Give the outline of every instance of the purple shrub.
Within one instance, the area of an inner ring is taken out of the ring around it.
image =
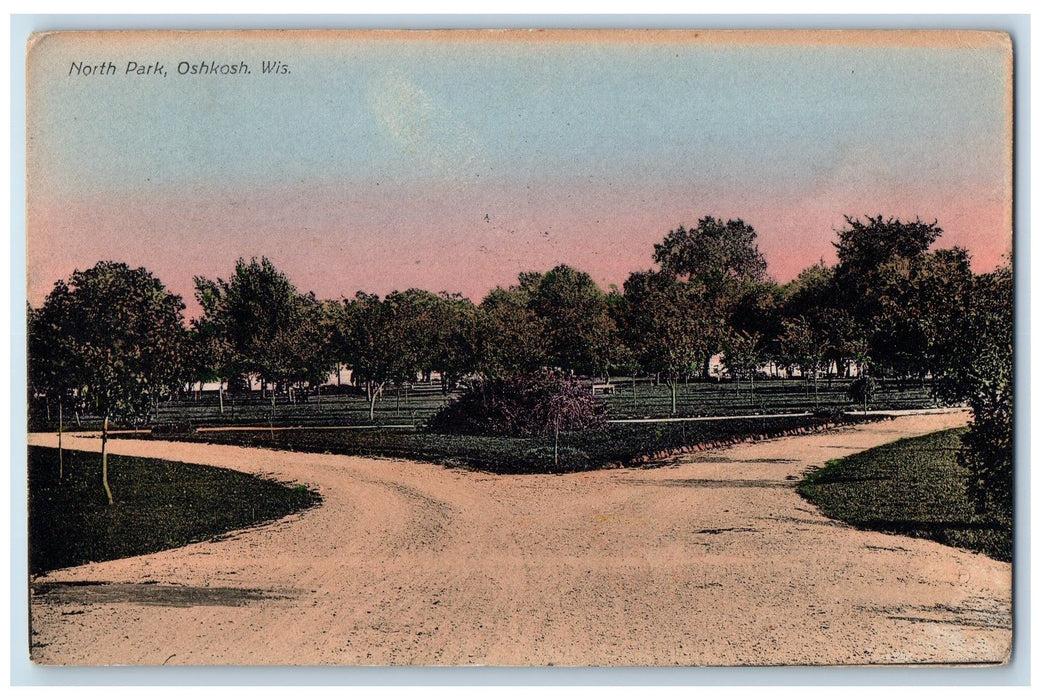
[[[444,433],[522,437],[558,434],[562,432],[601,427],[604,422],[604,409],[593,397],[588,386],[577,379],[558,370],[541,369],[533,373],[513,375],[505,378],[486,380],[474,385],[460,397],[447,404],[430,419],[428,426],[431,431]]]

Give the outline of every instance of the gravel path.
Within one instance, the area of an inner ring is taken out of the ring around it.
[[[1006,661],[1011,643],[1011,566],[928,541],[855,530],[823,516],[793,490],[799,476],[825,461],[907,436],[965,424],[965,413],[907,417],[819,434],[783,438],[684,457],[655,470],[624,469],[562,476],[496,476],[416,463],[183,443],[115,440],[112,452],[222,466],[314,486],[325,499],[321,507],[221,539],[150,555],[59,570],[32,581],[33,660],[49,664],[138,664],[705,665],[987,663]],[[99,440],[67,437],[65,446],[97,450]],[[54,445],[54,435],[31,435],[30,445]]]

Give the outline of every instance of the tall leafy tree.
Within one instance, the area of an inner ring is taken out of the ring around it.
[[[663,274],[697,287],[707,303],[703,306],[700,324],[706,334],[704,356],[700,359],[703,375],[707,378],[710,358],[721,346],[728,333],[732,315],[738,302],[750,287],[766,280],[766,262],[758,248],[756,231],[739,218],[725,221],[706,215],[693,229],[682,226],[670,231],[664,240],[654,246],[654,259]]]
[[[820,347],[822,364],[829,367],[833,363],[838,367],[848,367],[853,362],[862,363],[865,358],[866,339],[859,324],[853,323],[853,317],[840,301],[835,279],[835,268],[821,262],[805,269],[793,280],[781,289],[782,302],[779,317],[780,322],[789,321],[787,329],[783,329],[779,338],[785,338],[786,347],[781,349],[779,341],[777,348],[787,359],[789,363],[793,362],[792,347],[799,345],[792,340],[803,332],[808,333]],[[798,325],[805,325],[793,335],[791,331]]]
[[[760,333],[734,330],[723,342],[723,361],[730,375],[738,382],[747,379],[749,383],[750,396],[754,398],[755,384],[755,376],[765,358],[763,337]]]
[[[438,297],[434,305],[431,320],[432,331],[429,358],[430,365],[441,377],[443,393],[453,388],[463,377],[476,371],[478,365],[479,341],[479,318],[477,308],[471,300],[461,295],[442,292]]]
[[[663,375],[671,386],[672,412],[677,412],[677,387],[680,379],[695,372],[705,354],[714,351],[717,342],[707,306],[711,303],[707,298],[703,287],[680,281],[669,275],[653,271],[632,273],[625,283],[620,315],[623,320],[621,334],[624,342],[645,372]]]
[[[520,287],[527,291],[528,306],[541,321],[542,333],[541,342],[545,348],[547,364],[573,373],[592,375],[605,372],[610,364],[614,329],[614,322],[609,312],[607,296],[590,275],[566,265],[560,265],[543,274],[529,273],[520,276]]]
[[[901,375],[927,372],[928,340],[919,321],[922,312],[914,290],[928,263],[927,251],[943,233],[937,222],[905,221],[879,215],[862,220],[846,216],[846,227],[838,233],[836,245],[838,260],[834,274],[835,298],[839,307],[848,310],[856,321],[857,334],[866,341],[867,353],[872,363]]]
[[[226,281],[196,278],[196,294],[205,313],[198,326],[209,333],[219,373],[253,375],[271,386],[271,407],[274,414],[277,386],[290,387],[297,382],[321,382],[334,364],[327,324],[323,323],[322,305],[310,294],[300,294],[287,276],[265,257],[236,261],[234,274]]]
[[[144,268],[133,269],[123,263],[100,262],[87,271],[74,271],[67,284],[60,281],[45,301],[41,314],[48,317],[52,312],[62,319],[59,334],[63,340],[58,361],[82,387],[86,400],[102,418],[102,482],[109,504],[114,502],[108,479],[107,444],[111,420],[136,420],[147,415],[155,400],[179,386],[184,375],[182,360],[186,335],[181,298],[168,292],[160,281]]]
[[[407,295],[397,292],[392,293],[382,300],[377,295],[358,292],[354,299],[345,302],[345,335],[348,360],[356,381],[365,387],[369,405],[369,420],[374,421],[375,403],[389,382],[399,383],[413,379],[420,370],[421,362],[417,352],[418,345],[412,335],[415,325]]]
[[[805,378],[813,380],[814,398],[816,403],[818,395],[818,380],[827,355],[827,330],[813,320],[802,315],[792,318],[786,318],[783,322],[783,331],[780,341],[781,357],[786,364],[798,366]]]
[[[477,311],[473,303],[461,295],[444,292],[436,294],[418,288],[390,294],[387,299],[396,309],[404,341],[418,371],[428,376],[437,371],[441,378],[443,391],[447,392],[458,380],[475,369],[477,360]]]
[[[548,359],[544,342],[544,320],[537,315],[529,304],[530,290],[517,287],[509,288],[497,287],[489,292],[478,308],[478,349],[477,368],[483,375],[491,377],[503,377],[518,373],[529,373],[547,365]]]
[[[224,414],[224,387],[234,377],[243,373],[241,359],[237,353],[228,325],[229,319],[224,312],[222,291],[217,283],[200,277],[195,277],[195,297],[203,311],[203,316],[192,320],[190,342],[193,371],[192,379],[199,381],[218,381],[219,413]]]

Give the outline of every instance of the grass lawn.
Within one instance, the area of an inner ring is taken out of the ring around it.
[[[250,395],[225,395],[223,413],[216,392],[207,392],[197,397],[191,394],[174,400],[160,402],[158,417],[151,417],[149,425],[187,423],[197,426],[242,425],[309,426],[370,425],[367,399],[357,393],[335,393],[330,387],[321,397],[300,395],[295,403],[284,396],[278,396],[273,416],[270,401],[256,392]],[[836,378],[831,381],[822,378],[815,393],[811,383],[800,379],[774,379],[757,381],[752,392],[746,383],[693,381],[679,385],[677,393],[677,416],[713,416],[801,412],[822,409],[860,409],[846,398],[850,380]],[[648,378],[640,378],[634,387],[629,377],[611,377],[615,393],[597,397],[604,403],[609,418],[672,417],[670,388],[664,384],[652,384]],[[406,390],[391,388],[375,403],[375,423],[385,425],[422,425],[451,397],[442,394],[438,387]],[[901,383],[890,381],[883,384],[870,409],[902,409],[935,407],[936,403],[930,389],[915,382]],[[49,415],[37,404],[31,415],[31,429],[48,432],[56,430],[57,416],[53,409]],[[65,418],[67,428],[99,429],[101,420],[95,416],[81,416],[79,421],[67,412]]]
[[[262,429],[221,432],[205,432],[163,436],[158,439],[173,439],[309,452],[410,459],[454,466],[463,466],[502,474],[574,472],[633,462],[640,458],[703,443],[735,441],[750,437],[774,436],[801,428],[814,428],[827,424],[826,418],[796,417],[740,419],[705,422],[636,424],[610,424],[601,429],[560,434],[559,465],[553,462],[553,438],[523,438],[453,435],[411,430],[301,430],[270,431]],[[126,438],[149,439],[147,433]]]
[[[319,503],[321,498],[302,486],[288,486],[230,470],[159,460],[109,455],[109,479],[116,504],[109,506],[102,486],[100,454],[64,450],[63,477],[60,481],[57,449],[30,447],[28,457],[29,487],[29,545],[30,573],[34,574],[93,561],[105,561],[169,549],[284,516]]]
[[[830,462],[823,468],[808,475],[798,488],[800,494],[820,508],[824,514],[860,528],[929,539],[945,544],[984,553],[1000,561],[1011,561],[1012,537],[1011,526],[1003,526],[986,514],[977,514],[965,494],[967,471],[957,463],[957,454],[961,450],[960,437],[967,429],[961,428],[903,440]]]

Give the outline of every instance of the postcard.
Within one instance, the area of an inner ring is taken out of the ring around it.
[[[38,665],[641,666],[997,665],[1009,662],[1012,643],[1012,241],[1012,54],[1009,35],[986,31],[456,30],[418,31],[59,31],[32,36],[27,49],[27,203],[29,598],[28,656]]]

